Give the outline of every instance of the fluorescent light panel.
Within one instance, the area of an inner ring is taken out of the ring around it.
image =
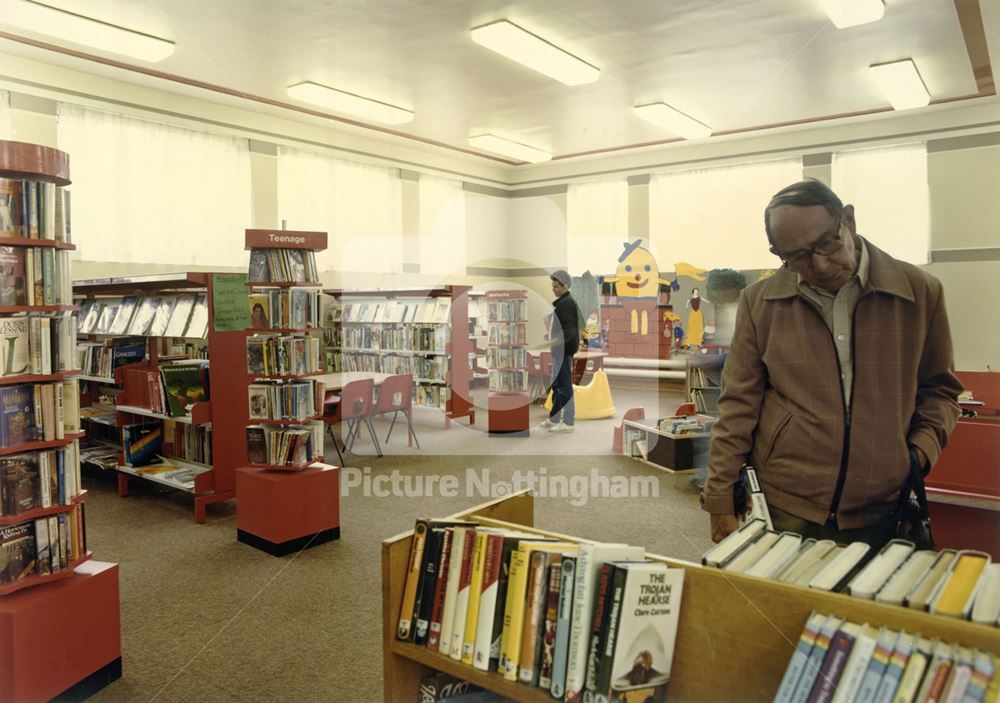
[[[500,20],[470,30],[473,41],[527,67],[537,71],[568,85],[577,85],[595,81],[599,79],[600,70],[530,32],[506,20]]]
[[[711,136],[712,128],[661,102],[634,107],[637,116],[652,123],[665,128],[673,133],[686,139],[695,139]]]
[[[172,55],[176,46],[173,42],[29,0],[13,0],[9,4],[3,20],[8,23],[30,31],[99,50],[153,63],[161,61]]]
[[[544,151],[490,134],[469,137],[469,144],[479,149],[530,163],[539,163],[551,160],[551,154]]]
[[[868,23],[880,20],[884,14],[884,0],[819,0],[822,7],[837,28],[845,28]]]
[[[871,65],[869,69],[872,76],[894,109],[900,110],[926,106],[931,99],[912,59],[888,63]]]
[[[344,113],[385,124],[396,125],[407,123],[413,119],[414,112],[385,103],[311,82],[304,82],[287,87],[287,95],[294,99],[328,108],[334,111]]]

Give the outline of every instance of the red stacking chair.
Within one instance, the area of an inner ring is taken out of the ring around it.
[[[344,460],[333,426],[341,422],[340,411],[340,407],[341,397],[334,392],[326,392],[324,399],[324,412],[322,420],[326,423],[328,431],[333,442],[340,461],[340,466],[345,466]]]
[[[381,416],[392,412],[393,416],[385,441],[388,442],[395,424],[398,414],[402,413],[406,419],[408,427],[408,447],[415,441],[419,450],[420,446],[415,434],[412,423],[412,375],[408,374],[392,375],[380,384],[378,400],[372,414],[374,416]]]
[[[363,424],[367,427],[378,456],[382,456],[380,445],[371,422],[372,412],[372,399],[374,387],[373,379],[365,379],[351,382],[345,385],[341,392],[341,397],[330,423],[345,422],[348,428],[348,432],[345,438],[345,449],[350,452]]]

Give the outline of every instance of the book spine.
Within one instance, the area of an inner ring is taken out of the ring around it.
[[[928,648],[926,644],[922,644],[915,647],[909,658],[892,703],[908,703],[914,700],[924,676],[929,660]]]
[[[829,617],[817,637],[804,668],[802,675],[791,699],[792,703],[805,703],[813,687],[830,647],[831,641],[842,623],[839,618]]]
[[[414,608],[421,571],[422,559],[427,536],[428,525],[426,520],[417,520],[411,545],[410,553],[397,630],[397,638],[404,641],[412,641],[414,634],[413,620]]]
[[[590,637],[587,660],[587,666],[584,686],[586,690],[593,692],[597,690],[596,686],[598,662],[602,651],[601,636],[607,632],[607,616],[610,599],[613,594],[615,567],[610,563],[603,563],[600,568],[598,587],[595,593],[596,598],[590,630]]]
[[[883,630],[863,678],[854,703],[873,703],[880,682],[884,674],[893,651],[894,644],[888,631]]]
[[[609,698],[616,643],[622,615],[622,604],[628,578],[628,569],[615,569],[612,574],[609,590],[608,616],[604,619],[601,647],[598,653],[597,670],[595,684],[595,689],[598,696],[597,700],[605,701]]]
[[[832,699],[834,688],[838,683],[856,638],[842,628],[834,637],[819,673],[808,698],[808,703],[826,703]]]
[[[497,608],[500,570],[503,547],[503,536],[498,534],[488,534],[487,539],[478,620],[473,655],[473,667],[486,671],[490,670],[490,654],[493,638],[493,626]]]
[[[414,607],[414,643],[422,645],[427,643],[431,613],[434,597],[440,554],[441,540],[443,532],[442,528],[429,528],[427,535],[424,551],[420,582]]]
[[[571,619],[571,629],[568,648],[565,693],[567,703],[581,703],[586,671],[585,657],[586,653],[586,625],[588,621],[592,592],[595,587],[590,578],[591,563],[593,559],[593,552],[590,545],[581,545],[578,551],[576,567],[576,581],[574,587],[573,612]]]
[[[552,682],[550,688],[551,695],[560,700],[565,695],[565,685],[567,661],[574,593],[576,556],[564,556],[561,565],[561,578],[552,669]]]
[[[546,554],[540,551],[532,552],[529,574],[529,583],[527,592],[519,662],[519,680],[523,683],[532,684],[536,678],[536,648],[545,602],[544,596],[546,583],[545,574]]]
[[[449,655],[453,660],[461,661],[465,627],[468,610],[469,589],[471,582],[471,576],[477,531],[470,529],[466,535],[463,550],[462,564],[457,595],[452,638],[449,648]]]
[[[525,609],[525,593],[528,581],[529,566],[527,552],[517,548],[511,555],[509,582],[505,607],[500,660],[504,678],[509,681],[518,681],[518,666]]]
[[[867,625],[857,637],[840,678],[840,682],[836,687],[832,699],[833,703],[848,703],[856,700],[857,694],[876,645],[876,639],[868,635]]]
[[[488,540],[488,533],[482,532],[477,532],[468,592],[468,600],[462,648],[461,660],[463,664],[471,665],[473,662],[483,581]]]
[[[447,588],[447,584],[450,573],[451,549],[454,537],[454,528],[447,528],[442,535],[438,573],[435,586],[434,599],[429,628],[427,643],[427,647],[433,651],[439,651],[444,605]]]
[[[784,674],[774,699],[774,703],[789,703],[797,685],[823,622],[826,618],[814,611],[808,619]]]
[[[450,550],[451,554],[449,558],[448,579],[445,594],[438,649],[442,653],[447,656],[450,652],[450,644],[453,631],[459,579],[461,574],[463,552],[467,528],[454,528]]]
[[[544,689],[551,690],[556,630],[558,615],[558,611],[561,583],[561,561],[557,560],[550,568],[543,633],[543,649],[539,675],[539,686]]]
[[[517,538],[504,537],[500,560],[500,568],[497,593],[497,605],[494,614],[490,652],[490,662],[489,666],[491,671],[503,671],[500,661],[501,657],[503,628],[505,613],[505,607],[509,582],[510,559],[512,553],[517,546]]]

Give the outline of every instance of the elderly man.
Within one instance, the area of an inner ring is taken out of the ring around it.
[[[765,226],[771,250],[784,265],[775,275],[746,288],[741,297],[734,336],[724,371],[725,390],[719,401],[720,416],[711,445],[709,475],[702,497],[702,508],[711,514],[712,540],[719,541],[738,527],[732,492],[743,462],[754,464],[776,528],[840,542],[865,541],[877,549],[892,536],[894,508],[910,472],[911,457],[926,473],[935,462],[959,416],[957,397],[962,387],[953,372],[952,346],[941,283],[916,267],[893,258],[857,234],[854,209],[820,181],[807,180],[779,190],[765,209]]]

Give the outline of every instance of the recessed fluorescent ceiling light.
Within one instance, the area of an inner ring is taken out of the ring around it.
[[[531,163],[539,163],[551,160],[551,154],[538,149],[489,134],[469,137],[470,145],[483,150]]]
[[[899,110],[925,106],[930,102],[930,96],[912,60],[908,59],[890,63],[870,65],[871,74],[894,109]]]
[[[600,70],[543,39],[506,20],[500,20],[470,30],[473,41],[527,67],[549,76],[567,85],[577,85],[597,81]]]
[[[634,108],[637,116],[652,123],[665,128],[677,135],[687,139],[693,139],[711,136],[712,129],[706,125],[663,103],[659,102],[640,106]]]
[[[884,14],[884,0],[818,0],[833,23],[838,28],[845,28],[868,23],[880,20]]]
[[[2,21],[30,31],[74,43],[95,48],[99,50],[149,62],[158,62],[172,55],[175,47],[173,42],[29,0],[13,0],[7,7]]]
[[[345,113],[385,124],[395,125],[407,123],[413,119],[414,112],[385,103],[310,82],[304,82],[287,87],[287,93],[291,98],[322,106],[337,112]]]

